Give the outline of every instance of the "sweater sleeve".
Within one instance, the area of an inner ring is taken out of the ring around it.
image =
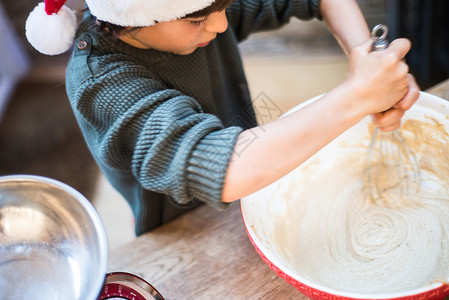
[[[217,117],[203,112],[199,104],[193,99],[174,89],[168,89],[161,83],[145,75],[145,68],[127,66],[106,72],[90,78],[79,87],[72,87],[76,91],[71,101],[75,109],[75,113],[91,150],[96,159],[101,164],[107,165],[108,169],[129,170],[144,189],[167,194],[180,203],[186,203],[195,198],[199,200],[213,205],[220,209],[225,208],[226,204],[221,201],[224,178],[237,136],[243,130],[239,127],[231,127],[225,128]]]
[[[292,16],[303,20],[307,20],[313,18],[321,19],[319,11],[319,0],[235,0],[228,9],[227,13],[230,26],[234,31],[239,41],[246,39],[249,34],[260,31],[274,29],[278,28],[287,23]]]

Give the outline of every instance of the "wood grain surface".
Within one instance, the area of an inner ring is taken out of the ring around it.
[[[449,100],[449,79],[446,79],[446,80],[426,90],[426,92],[434,95],[446,100]]]
[[[247,235],[240,212],[239,203],[233,203],[229,209],[221,212],[211,207],[204,205],[185,215],[160,227],[153,231],[138,238],[134,241],[115,250],[111,254],[109,260],[109,271],[119,271],[133,273],[145,279],[151,284],[163,295],[166,300],[177,299],[308,299],[297,290],[275,274],[261,259],[256,252]]]

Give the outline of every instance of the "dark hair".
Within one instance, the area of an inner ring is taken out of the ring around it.
[[[224,10],[229,5],[235,0],[215,0],[211,5],[201,10],[194,12],[183,17],[180,19],[189,18],[199,18],[208,16],[212,13]],[[139,29],[143,27],[128,27],[114,24],[104,21],[99,20],[100,26],[103,29],[107,31],[111,34],[116,37],[120,35],[125,34]],[[157,19],[156,22],[157,24]]]
[[[211,5],[201,10],[191,13],[182,18],[199,18],[207,16],[211,14],[212,13],[221,11],[225,9],[234,0],[215,0]]]

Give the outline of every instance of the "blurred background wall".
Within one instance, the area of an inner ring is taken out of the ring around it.
[[[407,57],[407,61],[411,69],[411,73],[415,76],[422,89],[426,89],[444,79],[449,77],[449,1],[445,0],[389,0],[387,3],[387,23],[390,28],[390,38],[405,37],[409,38],[412,42],[413,47]]]
[[[65,182],[81,192],[88,198],[94,193],[96,181],[99,173],[95,163],[89,153],[68,102],[65,90],[64,79],[65,67],[70,53],[52,57],[43,55],[33,49],[25,39],[25,22],[29,13],[41,1],[27,0],[0,0],[0,10],[4,13],[0,15],[0,81],[9,81],[10,89],[8,93],[0,91],[2,113],[0,119],[0,175],[23,174],[29,174],[45,176]],[[68,0],[67,5],[74,9],[82,9],[84,5],[83,1],[77,0]]]

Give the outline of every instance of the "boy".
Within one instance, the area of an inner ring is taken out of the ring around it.
[[[418,98],[418,89],[403,60],[411,45],[404,39],[394,40],[386,51],[371,53],[368,28],[355,0],[323,0],[319,1],[299,0],[201,0],[138,0],[124,4],[119,0],[87,0],[88,11],[76,34],[74,51],[68,66],[66,84],[69,98],[88,145],[105,176],[130,204],[136,220],[136,234],[141,234],[175,217],[200,200],[223,210],[228,203],[261,189],[288,173],[344,131],[368,115],[372,115],[376,125],[388,132],[398,128],[403,114]],[[307,107],[263,126],[257,126],[237,45],[252,32],[278,28],[291,18],[323,18],[349,56],[350,70],[346,81]]]

